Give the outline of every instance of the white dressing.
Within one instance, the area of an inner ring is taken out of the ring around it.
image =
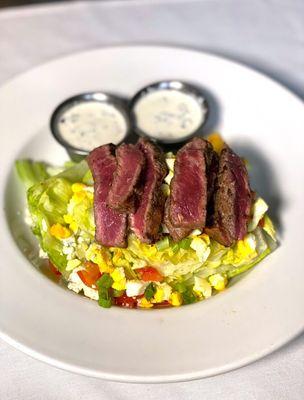
[[[86,101],[77,103],[66,110],[61,116],[58,122],[58,129],[62,137],[69,145],[82,150],[90,151],[99,146],[110,142],[116,144],[123,140],[126,134],[128,128],[125,118],[119,110],[111,104],[95,101]]]
[[[141,97],[135,105],[134,110],[137,126],[141,131],[156,139],[174,141],[190,135],[196,131],[205,120],[207,110],[194,96],[178,90],[170,89],[164,89],[148,92],[146,95]]]

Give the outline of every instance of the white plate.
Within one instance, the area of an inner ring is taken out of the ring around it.
[[[245,365],[273,351],[300,333],[304,326],[303,204],[304,194],[303,189],[304,107],[302,102],[290,92],[268,78],[245,67],[218,57],[188,50],[160,47],[137,46],[108,48],[73,55],[41,66],[12,80],[0,90],[1,171],[0,287],[0,329],[2,338],[28,354],[61,368],[91,376],[122,381],[145,382],[163,382],[194,379],[221,373]],[[33,266],[37,261],[36,249],[18,210],[22,209],[23,191],[12,171],[15,158],[27,156],[59,163],[66,157],[63,149],[52,140],[48,126],[50,114],[58,103],[73,94],[98,89],[130,95],[148,83],[166,78],[175,78],[194,82],[208,90],[211,102],[211,118],[206,130],[216,129],[222,132],[226,140],[251,162],[252,185],[269,201],[272,214],[279,223],[281,244],[280,248],[225,292],[198,304],[177,308],[152,311],[130,310],[116,308],[102,309],[94,302],[68,291],[54,283]],[[16,241],[26,254],[27,258],[17,248]]]

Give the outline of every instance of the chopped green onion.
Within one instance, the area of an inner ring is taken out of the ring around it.
[[[197,299],[195,295],[192,290],[193,289],[188,288],[185,292],[182,293],[183,301],[184,304],[190,304],[196,302]]]
[[[182,240],[179,243],[179,247],[185,250],[188,250],[190,247],[192,240],[191,238],[186,238]]]
[[[172,253],[176,253],[179,249],[180,248],[178,243],[175,243],[171,248],[171,250],[174,252]]]
[[[108,273],[104,273],[98,280],[96,283],[96,284],[99,289],[103,288],[107,289],[111,287],[113,283],[114,282],[112,278]]]
[[[167,235],[165,238],[157,242],[155,245],[158,251],[162,251],[170,247],[169,237]]]
[[[110,308],[112,305],[112,299],[109,299],[99,298],[98,302],[101,307],[106,308]]]
[[[186,283],[181,282],[177,282],[174,286],[174,290],[178,291],[180,293],[184,293],[187,289],[186,285],[184,284]]]
[[[86,185],[93,185],[94,182],[92,174],[90,170],[88,170],[84,176],[82,180]]]
[[[149,301],[153,298],[156,291],[156,288],[154,283],[153,285],[152,281],[146,288],[144,294],[145,298]]]

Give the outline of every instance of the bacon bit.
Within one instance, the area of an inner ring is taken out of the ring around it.
[[[262,228],[263,228],[265,224],[265,218],[264,217],[259,221],[258,226]]]

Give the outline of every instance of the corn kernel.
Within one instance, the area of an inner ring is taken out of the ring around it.
[[[180,293],[178,292],[173,292],[170,297],[170,300],[169,301],[172,306],[181,306],[182,302],[182,297]]]
[[[72,215],[66,214],[65,214],[63,218],[64,218],[64,221],[68,224],[72,223],[73,222],[73,218]]]
[[[207,139],[212,145],[215,151],[219,154],[225,145],[225,143],[219,133],[215,132],[211,134],[207,137]]]
[[[72,184],[72,188],[71,186],[73,192],[76,193],[80,192],[85,189],[85,185],[82,183],[76,183]]]
[[[89,200],[93,200],[94,196],[94,194],[90,192],[89,193],[87,190],[86,195]]]
[[[126,287],[126,280],[124,270],[123,268],[116,268],[111,274],[111,276],[114,281],[113,285],[112,283],[112,288],[118,290],[124,290]]]
[[[138,301],[138,306],[142,308],[149,308],[153,307],[153,304],[144,297],[142,298]]]
[[[161,303],[164,299],[164,290],[162,288],[158,286],[156,289],[156,291],[154,295],[154,301],[157,303]]]
[[[75,233],[78,231],[78,224],[74,221],[72,222],[71,222],[69,226],[71,230]]]
[[[116,281],[112,284],[112,288],[118,290],[118,291],[125,290],[126,288],[126,279],[122,279],[118,281]]]
[[[86,197],[86,192],[84,191],[80,191],[82,192],[78,192],[74,193],[73,197],[72,198],[73,200],[76,204],[82,202]]]
[[[50,228],[50,234],[58,239],[64,239],[69,237],[70,235],[71,237],[71,231],[67,228],[58,223],[53,225]]]

